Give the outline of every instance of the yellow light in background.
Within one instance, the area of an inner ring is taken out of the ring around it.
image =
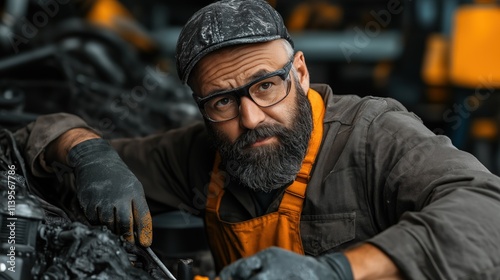
[[[471,88],[476,88],[480,86],[493,86],[491,85],[484,85],[485,81],[495,81],[500,82],[500,36],[498,36],[500,28],[500,7],[493,5],[466,5],[458,8],[455,18],[451,40],[450,80],[454,85]]]

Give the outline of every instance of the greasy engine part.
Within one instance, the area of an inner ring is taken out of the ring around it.
[[[31,270],[36,260],[37,255],[36,248],[37,236],[39,227],[44,218],[44,212],[36,198],[30,194],[27,190],[28,183],[23,175],[27,173],[24,168],[24,162],[17,148],[12,134],[3,129],[0,133],[0,243],[0,269],[3,274],[1,278],[5,276],[9,279],[31,279]]]
[[[57,227],[43,226],[40,231],[41,247],[39,252],[45,252],[37,262],[34,268],[34,279],[87,279],[91,278],[98,279],[155,279],[143,269],[143,265],[139,263],[141,258],[137,258],[136,255],[130,255],[125,249],[121,240],[104,227],[88,227],[77,222],[65,226]],[[131,259],[134,263],[140,267],[131,266]]]
[[[114,234],[105,227],[91,227],[69,219],[62,210],[42,199],[35,193],[36,187],[30,176],[12,133],[3,128],[0,133],[0,279],[24,280],[33,279],[167,279],[168,277],[145,249],[129,243]]]
[[[36,247],[38,230],[44,217],[44,213],[37,200],[26,192],[25,181],[24,177],[16,174],[15,165],[10,165],[11,168],[7,171],[0,171],[1,198],[0,202],[0,263],[4,274],[10,279],[16,280],[25,279],[31,279],[31,269],[34,265],[37,257]]]

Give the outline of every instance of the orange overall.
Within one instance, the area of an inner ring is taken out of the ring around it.
[[[300,232],[300,220],[304,197],[312,168],[321,144],[323,132],[323,120],[325,109],[323,101],[320,94],[310,88],[308,98],[312,106],[313,130],[308,149],[300,170],[294,182],[286,189],[278,210],[274,212],[242,222],[231,223],[220,220],[219,209],[224,193],[225,173],[219,170],[220,158],[217,154],[208,190],[205,220],[209,237],[209,242],[215,261],[217,271],[240,258],[249,256],[271,246],[277,246],[304,255]]]

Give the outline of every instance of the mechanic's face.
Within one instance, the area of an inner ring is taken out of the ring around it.
[[[306,94],[309,85],[308,74],[303,55],[299,52],[293,58],[293,65],[296,69],[297,74],[287,73],[286,80],[291,79],[289,86],[289,94],[281,101],[274,105],[264,108],[258,105],[248,97],[241,97],[238,116],[229,120],[218,122],[206,121],[210,131],[225,163],[227,171],[234,177],[238,178],[243,184],[253,189],[267,191],[280,187],[293,180],[300,167],[306,151],[312,127],[310,104],[307,99]],[[201,97],[205,97],[217,92],[224,91],[240,87],[253,81],[258,77],[281,69],[290,61],[290,57],[281,41],[274,41],[266,43],[251,44],[224,49],[208,55],[197,64],[192,82],[194,92]],[[227,100],[223,100],[222,105],[227,104]]]

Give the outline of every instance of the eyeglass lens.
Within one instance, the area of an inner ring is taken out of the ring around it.
[[[289,79],[282,79],[279,75],[275,75],[251,85],[248,91],[251,98],[256,104],[262,107],[268,107],[274,105],[284,99],[288,92]],[[231,119],[235,117],[239,114],[239,104],[237,94],[226,94],[217,96],[207,101],[204,105],[205,114],[213,121],[222,121]]]

